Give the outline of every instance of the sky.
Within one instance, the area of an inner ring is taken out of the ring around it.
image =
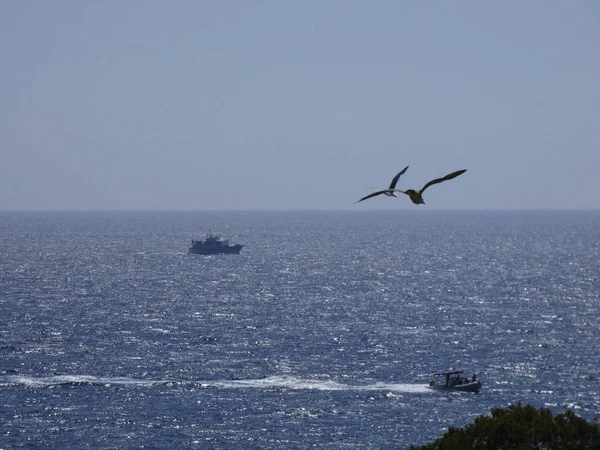
[[[600,2],[543,0],[488,2],[475,1],[237,0],[107,0],[102,2],[79,0],[2,0],[0,12],[0,210],[360,210],[600,209]],[[406,195],[396,198],[381,196],[356,204],[373,187],[387,187],[395,174],[410,165],[396,187],[419,189],[428,181],[459,169],[468,169],[465,175],[427,189],[424,195],[426,205],[413,205]]]

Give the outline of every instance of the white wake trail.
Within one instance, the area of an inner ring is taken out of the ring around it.
[[[273,376],[257,379],[215,380],[156,380],[141,378],[117,377],[100,377],[85,375],[65,375],[45,377],[34,377],[15,375],[9,375],[0,380],[0,385],[19,385],[34,388],[89,385],[102,386],[117,386],[150,387],[161,385],[198,385],[203,388],[244,389],[278,389],[301,390],[340,391],[385,391],[407,393],[424,393],[433,392],[424,384],[394,383],[379,383],[360,385],[345,384],[330,380],[303,378],[291,376]]]

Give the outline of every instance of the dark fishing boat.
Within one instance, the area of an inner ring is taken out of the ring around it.
[[[219,236],[209,233],[205,239],[201,240],[196,240],[192,239],[192,245],[189,249],[189,253],[208,255],[217,254],[239,254],[244,245],[240,244],[230,245],[228,241],[223,239]]]

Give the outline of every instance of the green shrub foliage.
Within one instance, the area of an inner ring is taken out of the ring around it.
[[[519,404],[503,408],[493,408],[490,416],[479,416],[473,423],[461,428],[449,428],[446,434],[432,443],[419,447],[411,446],[409,450],[443,450],[488,449],[517,450],[526,449],[553,450],[600,450],[600,424],[597,419],[590,423],[569,410],[555,416],[546,408],[537,409],[530,405],[523,405]]]

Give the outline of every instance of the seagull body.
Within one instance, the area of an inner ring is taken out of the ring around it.
[[[423,200],[422,194],[429,186],[443,182],[454,178],[466,172],[468,170],[462,169],[451,173],[443,177],[432,180],[425,184],[421,190],[417,191],[413,189],[409,189],[405,191],[397,189],[390,189],[378,191],[368,195],[362,198],[358,201],[356,203],[381,194],[390,195],[389,192],[399,192],[408,195],[411,200],[414,204],[426,204]]]

